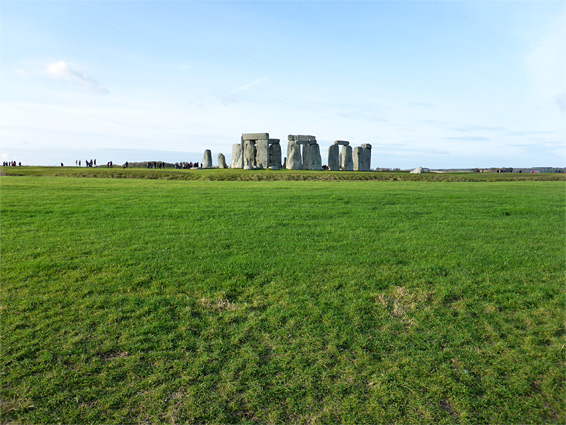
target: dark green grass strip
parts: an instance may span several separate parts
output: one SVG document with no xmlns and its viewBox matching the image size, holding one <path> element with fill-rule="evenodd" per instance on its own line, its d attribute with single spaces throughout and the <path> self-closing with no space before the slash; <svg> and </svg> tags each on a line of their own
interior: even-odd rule
<svg viewBox="0 0 566 425">
<path fill-rule="evenodd" d="M 406 172 L 346 172 L 338 171 L 270 170 L 213 169 L 199 170 L 155 169 L 132 168 L 126 169 L 118 168 L 36 167 L 0 167 L 0 175 L 11 176 L 77 177 L 92 178 L 146 179 L 155 180 L 169 180 L 236 181 L 371 181 L 460 182 L 524 181 L 566 181 L 566 175 L 557 173 L 539 174 L 505 173 L 435 173 L 413 174 Z"/>
<path fill-rule="evenodd" d="M 126 422 L 209 423 L 564 423 L 564 184 L 560 182 L 427 183 L 400 182 L 190 182 L 137 180 L 1 177 L 1 257 L 2 422 L 33 423 Z"/>
</svg>

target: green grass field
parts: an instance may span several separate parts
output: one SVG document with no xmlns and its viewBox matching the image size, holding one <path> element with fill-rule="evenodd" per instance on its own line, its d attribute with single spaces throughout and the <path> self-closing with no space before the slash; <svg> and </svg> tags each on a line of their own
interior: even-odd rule
<svg viewBox="0 0 566 425">
<path fill-rule="evenodd" d="M 411 423 L 565 423 L 565 374 L 565 181 L 516 180 L 456 182 L 444 181 L 288 181 L 204 181 L 249 178 L 230 170 L 205 171 L 194 180 L 184 171 L 117 170 L 134 179 L 56 177 L 49 170 L 27 169 L 35 176 L 1 177 L 1 406 L 3 423 Z M 95 177 L 121 177 L 110 170 Z"/>
</svg>

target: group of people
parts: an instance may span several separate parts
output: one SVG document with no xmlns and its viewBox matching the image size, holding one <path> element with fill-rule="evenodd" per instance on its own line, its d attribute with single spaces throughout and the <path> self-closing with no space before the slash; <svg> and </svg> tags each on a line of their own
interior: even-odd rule
<svg viewBox="0 0 566 425">
<path fill-rule="evenodd" d="M 152 169 L 152 168 L 157 169 L 157 168 L 162 169 L 160 168 L 165 168 L 165 163 L 160 161 L 159 162 L 155 161 L 151 161 L 147 163 L 147 168 Z"/>
<path fill-rule="evenodd" d="M 97 166 L 96 161 L 96 159 L 92 160 L 92 158 L 89 162 L 89 160 L 85 160 L 86 167 L 95 167 Z M 76 166 L 80 167 L 82 163 L 81 160 L 76 160 L 75 163 Z"/>
<path fill-rule="evenodd" d="M 178 169 L 186 169 L 197 168 L 199 167 L 199 163 L 197 161 L 196 163 L 190 162 L 177 162 L 179 163 L 175 163 L 175 168 Z"/>
<path fill-rule="evenodd" d="M 96 161 L 96 159 L 91 159 L 90 162 L 87 158 L 87 160 L 85 160 L 86 167 L 95 167 L 97 166 Z M 81 165 L 81 160 L 76 160 L 76 166 L 80 167 Z"/>
<path fill-rule="evenodd" d="M 16 166 L 20 166 L 22 165 L 21 162 L 17 163 L 16 161 L 3 161 L 3 166 L 11 166 L 15 167 Z"/>
</svg>

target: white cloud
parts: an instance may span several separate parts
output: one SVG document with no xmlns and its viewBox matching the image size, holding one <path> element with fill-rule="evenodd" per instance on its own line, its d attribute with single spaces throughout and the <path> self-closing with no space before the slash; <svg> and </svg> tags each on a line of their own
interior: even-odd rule
<svg viewBox="0 0 566 425">
<path fill-rule="evenodd" d="M 62 79 L 75 82 L 92 91 L 102 94 L 106 94 L 110 92 L 101 84 L 97 81 L 77 71 L 70 68 L 65 61 L 59 61 L 47 65 L 44 74 L 51 78 Z"/>
</svg>

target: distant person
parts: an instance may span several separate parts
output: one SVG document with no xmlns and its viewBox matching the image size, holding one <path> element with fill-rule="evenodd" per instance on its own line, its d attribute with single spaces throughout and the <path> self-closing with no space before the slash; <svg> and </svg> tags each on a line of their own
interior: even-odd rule
<svg viewBox="0 0 566 425">
<path fill-rule="evenodd" d="M 94 167 L 98 166 L 96 164 L 96 159 L 94 159 Z"/>
<path fill-rule="evenodd" d="M 20 168 L 22 165 L 20 161 L 19 164 Z"/>
<path fill-rule="evenodd" d="M 61 163 L 61 167 L 65 166 L 64 165 L 62 161 Z"/>
</svg>

